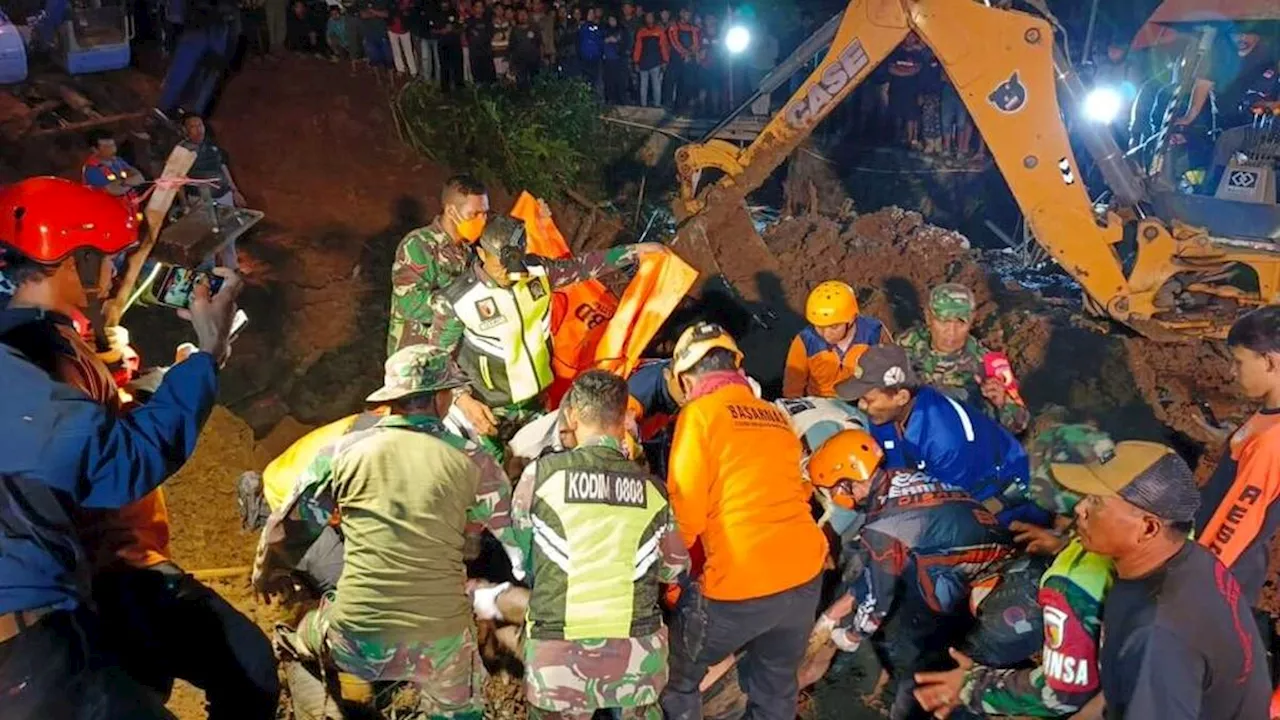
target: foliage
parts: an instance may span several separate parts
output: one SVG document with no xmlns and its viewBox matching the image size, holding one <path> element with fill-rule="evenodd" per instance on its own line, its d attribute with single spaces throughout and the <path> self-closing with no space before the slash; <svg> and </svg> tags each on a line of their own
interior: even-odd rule
<svg viewBox="0 0 1280 720">
<path fill-rule="evenodd" d="M 525 189 L 540 197 L 559 197 L 564 189 L 599 186 L 608 163 L 622 149 L 621 133 L 611 132 L 599 118 L 605 110 L 588 85 L 578 80 L 546 76 L 537 78 L 530 89 L 518 90 L 502 86 L 468 87 L 448 95 L 424 83 L 410 83 L 394 101 L 397 124 L 404 140 L 423 154 L 458 171 L 467 171 L 515 190 Z"/>
</svg>

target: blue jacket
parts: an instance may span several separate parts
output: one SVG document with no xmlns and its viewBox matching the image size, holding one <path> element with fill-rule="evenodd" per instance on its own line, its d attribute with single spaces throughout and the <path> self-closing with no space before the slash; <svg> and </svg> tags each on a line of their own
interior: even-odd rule
<svg viewBox="0 0 1280 720">
<path fill-rule="evenodd" d="M 178 469 L 193 452 L 200 431 L 212 408 L 216 392 L 216 367 L 211 355 L 198 352 L 171 370 L 148 403 L 126 414 L 114 415 L 80 391 L 55 380 L 18 348 L 44 332 L 56 333 L 51 317 L 28 311 L 0 311 L 0 383 L 5 397 L 0 406 L 0 563 L 0 614 L 48 606 L 73 610 L 87 597 L 89 570 L 71 518 L 74 507 L 115 508 L 142 498 Z"/>
<path fill-rule="evenodd" d="M 579 57 L 584 60 L 593 61 L 601 59 L 603 52 L 603 31 L 599 24 L 592 22 L 583 22 L 578 31 L 578 47 Z"/>
<path fill-rule="evenodd" d="M 917 393 L 903 432 L 893 423 L 872 426 L 871 432 L 885 451 L 885 467 L 916 469 L 964 490 L 979 502 L 998 497 L 1004 508 L 996 516 L 1004 526 L 1016 519 L 1045 525 L 1052 518 L 1028 499 L 1027 489 L 1030 475 L 1029 461 L 1025 451 L 1013 435 L 984 414 L 930 387 L 921 387 Z"/>
</svg>

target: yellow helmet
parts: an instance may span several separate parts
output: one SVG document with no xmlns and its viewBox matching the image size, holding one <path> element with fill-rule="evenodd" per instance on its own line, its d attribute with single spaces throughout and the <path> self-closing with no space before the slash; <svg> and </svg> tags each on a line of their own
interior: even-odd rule
<svg viewBox="0 0 1280 720">
<path fill-rule="evenodd" d="M 883 451 L 875 440 L 865 429 L 846 429 L 830 437 L 810 457 L 807 468 L 810 481 L 815 487 L 829 489 L 835 503 L 847 509 L 854 509 L 854 499 L 839 486 L 844 482 L 868 482 L 883 460 Z"/>
<path fill-rule="evenodd" d="M 819 327 L 852 323 L 858 314 L 859 307 L 856 295 L 852 287 L 845 283 L 837 280 L 821 282 L 809 295 L 806 304 L 806 320 L 813 325 Z"/>
<path fill-rule="evenodd" d="M 737 366 L 741 364 L 743 355 L 733 338 L 718 324 L 707 322 L 701 322 L 687 328 L 681 335 L 675 346 L 672 359 L 672 375 L 677 377 L 692 368 L 710 351 L 717 348 L 728 350 L 735 356 Z"/>
</svg>

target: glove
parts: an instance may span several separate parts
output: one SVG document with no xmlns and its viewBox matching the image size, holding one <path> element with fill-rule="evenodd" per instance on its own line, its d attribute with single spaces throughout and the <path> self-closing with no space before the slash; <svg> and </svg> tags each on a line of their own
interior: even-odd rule
<svg viewBox="0 0 1280 720">
<path fill-rule="evenodd" d="M 477 617 L 486 620 L 502 620 L 503 616 L 496 604 L 497 597 L 511 586 L 508 581 L 495 586 L 476 589 L 473 594 L 473 608 Z"/>
<path fill-rule="evenodd" d="M 857 650 L 860 645 L 861 639 L 860 635 L 845 628 L 836 627 L 831 632 L 831 640 L 841 651 L 848 652 L 853 652 Z"/>
<path fill-rule="evenodd" d="M 523 582 L 526 576 L 525 565 L 525 559 L 522 550 L 515 547 L 504 545 L 504 549 L 507 555 L 511 565 L 512 575 L 517 581 Z"/>
</svg>

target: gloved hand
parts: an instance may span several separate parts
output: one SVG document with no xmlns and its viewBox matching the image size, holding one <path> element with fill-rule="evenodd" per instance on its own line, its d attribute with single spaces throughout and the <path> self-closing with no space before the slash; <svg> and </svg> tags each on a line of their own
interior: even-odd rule
<svg viewBox="0 0 1280 720">
<path fill-rule="evenodd" d="M 490 587 L 476 588 L 473 593 L 473 608 L 478 618 L 488 620 L 502 620 L 503 616 L 496 603 L 498 597 L 512 585 L 508 582 L 503 583 Z"/>
<path fill-rule="evenodd" d="M 526 576 L 525 567 L 525 559 L 521 549 L 503 545 L 511 565 L 512 575 L 517 581 L 523 582 Z"/>
</svg>

